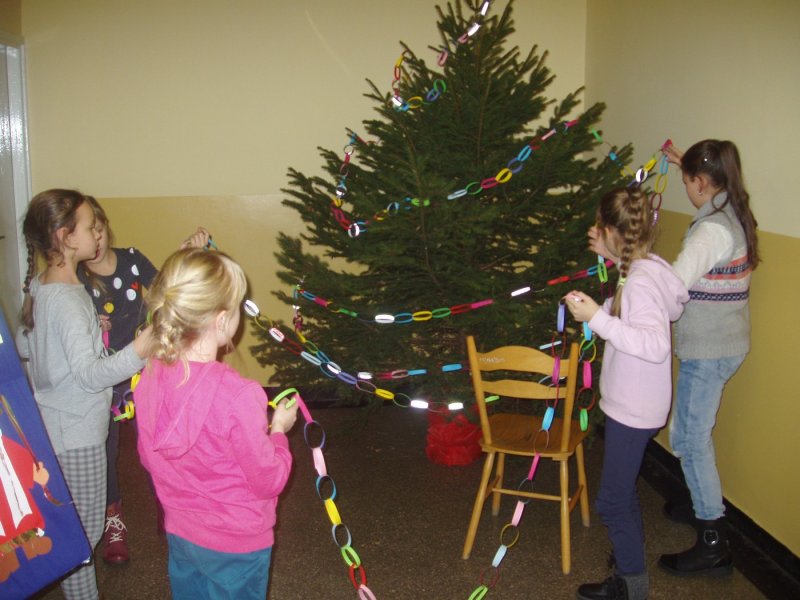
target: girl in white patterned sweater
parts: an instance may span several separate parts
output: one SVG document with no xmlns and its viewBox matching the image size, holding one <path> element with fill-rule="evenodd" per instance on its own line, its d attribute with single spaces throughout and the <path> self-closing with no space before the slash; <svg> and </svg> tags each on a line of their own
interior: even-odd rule
<svg viewBox="0 0 800 600">
<path fill-rule="evenodd" d="M 694 521 L 697 528 L 697 542 L 685 552 L 660 556 L 659 565 L 675 575 L 727 574 L 732 568 L 720 479 L 716 466 L 712 435 L 724 387 L 743 362 L 750 348 L 749 290 L 751 274 L 760 261 L 757 244 L 756 221 L 749 205 L 749 195 L 744 187 L 738 150 L 732 142 L 709 139 L 696 143 L 685 154 L 671 146 L 664 151 L 669 160 L 680 166 L 687 195 L 697 211 L 683 241 L 682 249 L 673 267 L 689 290 L 690 300 L 676 326 L 675 351 L 680 362 L 676 398 L 670 431 L 670 443 L 681 464 L 691 496 L 691 507 L 669 502 L 664 511 L 673 520 Z"/>
</svg>

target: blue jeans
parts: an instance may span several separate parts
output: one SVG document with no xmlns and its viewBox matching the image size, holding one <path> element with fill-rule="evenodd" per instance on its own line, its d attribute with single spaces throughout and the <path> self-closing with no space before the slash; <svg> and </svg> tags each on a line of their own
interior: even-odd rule
<svg viewBox="0 0 800 600">
<path fill-rule="evenodd" d="M 720 404 L 724 386 L 744 361 L 745 355 L 715 359 L 701 359 L 681 360 L 679 368 L 676 403 L 670 427 L 670 443 L 675 455 L 680 458 L 682 468 L 691 497 L 696 518 L 702 520 L 715 520 L 725 515 L 720 480 L 716 465 L 712 434 Z"/>
<path fill-rule="evenodd" d="M 605 429 L 604 456 L 600 487 L 596 503 L 596 509 L 608 531 L 616 562 L 616 572 L 621 575 L 638 575 L 646 572 L 643 524 L 639 498 L 636 485 L 646 446 L 649 440 L 657 433 L 658 429 L 640 429 L 629 427 L 606 416 Z"/>
<path fill-rule="evenodd" d="M 220 552 L 201 547 L 173 534 L 168 534 L 167 538 L 169 549 L 168 570 L 173 600 L 264 600 L 267 595 L 272 548 L 248 553 L 230 553 Z"/>
</svg>

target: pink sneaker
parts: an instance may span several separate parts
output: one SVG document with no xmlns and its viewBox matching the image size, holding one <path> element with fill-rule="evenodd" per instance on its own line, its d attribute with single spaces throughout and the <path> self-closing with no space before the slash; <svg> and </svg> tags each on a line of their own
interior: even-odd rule
<svg viewBox="0 0 800 600">
<path fill-rule="evenodd" d="M 110 564 L 119 565 L 126 563 L 130 560 L 130 556 L 127 541 L 127 528 L 122 519 L 121 501 L 107 507 L 104 533 L 103 538 L 103 546 L 102 557 L 105 562 Z"/>
</svg>

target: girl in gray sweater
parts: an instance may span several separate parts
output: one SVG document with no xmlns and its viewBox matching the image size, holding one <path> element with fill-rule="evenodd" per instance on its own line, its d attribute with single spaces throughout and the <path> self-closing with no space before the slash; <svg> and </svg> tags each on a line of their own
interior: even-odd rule
<svg viewBox="0 0 800 600">
<path fill-rule="evenodd" d="M 85 196 L 75 190 L 53 189 L 39 194 L 32 199 L 23 223 L 23 230 L 28 251 L 28 270 L 23 290 L 25 294 L 21 327 L 16 338 L 19 355 L 30 359 L 30 375 L 36 401 L 80 518 L 92 547 L 98 543 L 102 534 L 106 494 L 106 464 L 105 441 L 108 431 L 112 386 L 130 377 L 143 367 L 150 339 L 150 328 L 115 354 L 109 357 L 104 347 L 98 315 L 77 274 L 78 262 L 95 258 L 98 251 L 98 238 L 93 211 Z M 95 600 L 99 597 L 93 564 L 87 564 L 62 581 L 62 590 L 67 600 Z M 37 256 L 44 260 L 46 268 L 34 278 Z"/>
</svg>

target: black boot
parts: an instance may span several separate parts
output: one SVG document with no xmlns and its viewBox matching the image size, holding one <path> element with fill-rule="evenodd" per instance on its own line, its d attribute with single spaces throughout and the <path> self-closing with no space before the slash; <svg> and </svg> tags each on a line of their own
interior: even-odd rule
<svg viewBox="0 0 800 600">
<path fill-rule="evenodd" d="M 694 524 L 695 518 L 692 503 L 690 499 L 683 500 L 669 501 L 664 504 L 663 511 L 664 515 L 670 520 L 677 523 Z"/>
<path fill-rule="evenodd" d="M 629 600 L 625 579 L 615 574 L 600 583 L 592 584 L 584 584 L 578 587 L 576 596 L 577 600 Z"/>
<path fill-rule="evenodd" d="M 697 541 L 693 547 L 681 553 L 662 555 L 659 560 L 659 566 L 671 573 L 677 575 L 726 575 L 731 573 L 733 568 L 732 556 L 728 540 L 727 522 L 724 518 L 708 521 L 696 519 Z"/>
</svg>

